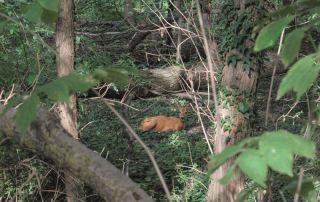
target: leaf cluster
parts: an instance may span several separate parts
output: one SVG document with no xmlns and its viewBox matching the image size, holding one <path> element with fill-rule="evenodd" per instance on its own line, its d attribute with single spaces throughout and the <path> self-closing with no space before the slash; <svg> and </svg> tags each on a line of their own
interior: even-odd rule
<svg viewBox="0 0 320 202">
<path fill-rule="evenodd" d="M 308 36 L 312 43 L 312 44 L 316 44 L 310 33 L 310 29 L 318 27 L 319 16 L 316 11 L 320 11 L 320 5 L 318 1 L 304 0 L 306 1 L 299 1 L 292 5 L 283 8 L 275 12 L 273 16 L 278 17 L 262 29 L 257 38 L 254 49 L 256 51 L 260 51 L 275 45 L 282 32 L 285 30 L 289 23 L 298 18 L 303 19 L 308 19 L 308 22 L 302 24 L 286 35 L 280 54 L 282 62 L 287 69 L 292 63 L 293 64 L 286 75 L 282 80 L 279 88 L 277 98 L 280 99 L 287 92 L 291 90 L 295 91 L 298 101 L 304 93 L 309 89 L 316 80 L 320 69 L 319 62 L 319 49 L 315 46 L 315 52 L 306 56 L 294 63 L 297 57 L 299 57 L 299 53 L 304 37 Z"/>
<path fill-rule="evenodd" d="M 224 151 L 219 154 L 212 156 L 209 165 L 209 173 L 214 172 L 220 166 L 230 159 L 235 157 L 235 162 L 229 169 L 224 177 L 219 181 L 223 184 L 227 184 L 231 178 L 236 168 L 238 168 L 252 180 L 256 183 L 263 187 L 266 187 L 268 168 L 291 177 L 293 176 L 293 160 L 294 155 L 300 155 L 309 158 L 315 158 L 315 144 L 312 142 L 303 138 L 303 137 L 292 134 L 284 130 L 281 130 L 276 132 L 267 132 L 259 137 L 248 138 L 235 145 L 227 147 Z"/>
</svg>

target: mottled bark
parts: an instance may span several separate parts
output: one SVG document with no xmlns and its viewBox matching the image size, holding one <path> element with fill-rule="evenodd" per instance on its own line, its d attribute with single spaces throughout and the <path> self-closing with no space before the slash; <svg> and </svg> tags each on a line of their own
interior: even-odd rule
<svg viewBox="0 0 320 202">
<path fill-rule="evenodd" d="M 242 95 L 238 96 L 231 95 L 226 97 L 222 92 L 221 95 L 221 103 L 218 107 L 219 113 L 220 111 L 221 120 L 228 118 L 228 122 L 234 123 L 230 126 L 230 130 L 225 131 L 223 125 L 220 130 L 215 132 L 215 138 L 214 142 L 222 144 L 218 147 L 215 147 L 215 153 L 220 153 L 228 146 L 237 143 L 247 135 L 249 130 L 249 120 L 240 112 L 236 106 L 230 106 L 226 109 L 224 106 L 227 100 L 234 100 L 238 103 L 242 102 L 247 104 L 251 109 L 253 105 L 252 96 L 246 97 L 245 95 L 249 93 L 253 94 L 256 90 L 258 75 L 258 68 L 255 64 L 251 64 L 250 71 L 246 72 L 242 62 L 239 61 L 234 64 L 225 64 L 223 71 L 222 84 L 231 91 L 240 91 Z M 245 177 L 237 167 L 232 178 L 226 186 L 221 185 L 218 181 L 220 179 L 225 175 L 228 170 L 234 163 L 234 159 L 231 159 L 215 171 L 211 176 L 211 182 L 209 186 L 207 197 L 207 202 L 224 202 L 226 201 L 231 202 L 236 200 L 236 196 L 244 189 L 245 181 Z M 245 9 L 245 0 L 236 0 L 235 4 L 239 6 L 241 10 Z M 235 50 L 231 50 L 227 56 L 234 54 L 240 54 Z M 247 40 L 245 45 L 249 47 L 253 45 L 251 41 Z"/>
</svg>

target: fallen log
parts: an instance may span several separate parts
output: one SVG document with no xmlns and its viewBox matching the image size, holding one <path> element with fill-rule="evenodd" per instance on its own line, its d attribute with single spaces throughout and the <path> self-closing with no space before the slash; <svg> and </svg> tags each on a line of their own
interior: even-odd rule
<svg viewBox="0 0 320 202">
<path fill-rule="evenodd" d="M 129 202 L 133 201 L 146 202 L 153 201 L 142 189 L 129 178 L 123 174 L 113 165 L 89 149 L 79 142 L 70 137 L 66 131 L 61 126 L 57 117 L 50 113 L 44 108 L 39 109 L 36 120 L 34 120 L 26 134 L 22 134 L 17 131 L 14 119 L 16 113 L 15 109 L 10 110 L 2 116 L 0 118 L 0 139 L 8 138 L 15 143 L 32 150 L 46 158 L 53 160 L 57 166 L 65 168 L 74 176 L 86 183 L 93 189 L 103 198 L 107 201 L 114 201 Z"/>
</svg>

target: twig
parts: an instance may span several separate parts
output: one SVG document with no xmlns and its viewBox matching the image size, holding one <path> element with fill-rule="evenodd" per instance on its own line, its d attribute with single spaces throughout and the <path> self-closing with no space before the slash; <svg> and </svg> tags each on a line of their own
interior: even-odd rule
<svg viewBox="0 0 320 202">
<path fill-rule="evenodd" d="M 265 126 L 269 125 L 268 124 L 268 117 L 270 109 L 271 103 L 271 97 L 275 75 L 277 67 L 278 64 L 276 64 L 273 69 L 273 71 L 270 85 L 268 97 L 267 104 L 267 106 L 265 120 Z M 279 44 L 277 54 L 279 57 L 280 53 L 282 44 L 284 36 L 285 31 L 285 27 L 282 31 Z"/>
<path fill-rule="evenodd" d="M 303 180 L 304 172 L 303 168 L 300 168 L 299 177 L 296 191 L 294 195 L 294 202 L 298 202 L 299 201 L 299 197 L 301 189 L 302 182 Z"/>
<path fill-rule="evenodd" d="M 221 134 L 221 127 L 220 122 L 221 124 L 220 112 L 218 107 L 218 103 L 216 90 L 216 86 L 214 76 L 214 66 L 216 70 L 217 69 L 218 69 L 217 65 L 214 60 L 211 59 L 211 55 L 210 53 L 209 46 L 204 27 L 201 12 L 200 5 L 198 0 L 196 0 L 197 10 L 199 19 L 200 27 L 204 42 L 205 53 L 207 58 L 207 63 L 209 68 L 210 74 L 210 78 L 209 78 L 211 83 L 212 93 L 215 110 L 216 122 L 216 131 L 215 138 L 216 136 L 215 147 L 215 151 L 217 152 L 221 152 L 225 147 L 225 143 L 224 138 L 219 138 L 224 134 Z M 218 172 L 220 176 L 224 176 L 223 175 L 224 172 L 222 167 L 219 167 Z"/>
<path fill-rule="evenodd" d="M 102 99 L 103 101 L 107 106 L 119 119 L 125 126 L 130 134 L 133 136 L 144 149 L 152 163 L 159 178 L 163 188 L 169 201 L 171 202 L 171 196 L 168 187 L 166 183 L 159 167 L 154 157 L 152 152 L 148 147 L 140 138 L 135 132 L 132 128 L 127 122 L 114 107 L 107 102 L 106 100 Z M 92 89 L 95 94 L 99 97 L 101 98 L 101 96 L 96 90 Z"/>
</svg>

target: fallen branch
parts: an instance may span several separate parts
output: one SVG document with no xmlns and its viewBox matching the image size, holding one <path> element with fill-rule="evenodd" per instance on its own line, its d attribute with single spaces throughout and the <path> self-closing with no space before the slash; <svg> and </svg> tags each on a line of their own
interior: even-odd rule
<svg viewBox="0 0 320 202">
<path fill-rule="evenodd" d="M 60 124 L 58 119 L 52 114 L 45 109 L 41 108 L 38 113 L 36 120 L 33 121 L 30 128 L 26 134 L 24 135 L 16 131 L 16 128 L 14 118 L 17 111 L 13 109 L 4 114 L 0 119 L 0 138 L 3 139 L 8 137 L 13 141 L 20 145 L 35 151 L 45 157 L 54 161 L 56 165 L 68 169 L 73 175 L 89 185 L 93 189 L 102 197 L 107 201 L 137 201 L 141 202 L 148 201 L 153 201 L 141 188 L 130 179 L 124 175 L 113 165 L 89 149 L 79 142 L 70 137 Z"/>
</svg>

